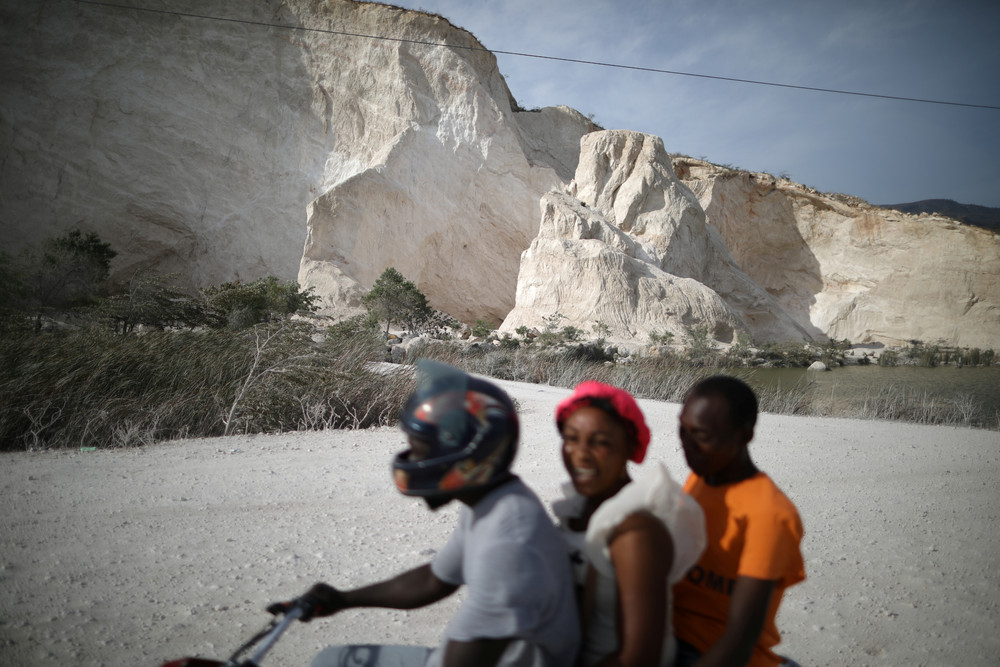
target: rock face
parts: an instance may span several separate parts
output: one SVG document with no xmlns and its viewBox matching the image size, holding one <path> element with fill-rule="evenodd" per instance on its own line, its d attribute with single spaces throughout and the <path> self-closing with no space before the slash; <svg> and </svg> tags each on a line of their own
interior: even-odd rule
<svg viewBox="0 0 1000 667">
<path fill-rule="evenodd" d="M 120 253 L 112 267 L 118 278 L 128 278 L 137 267 L 151 266 L 198 286 L 236 279 L 254 279 L 270 273 L 289 280 L 295 277 L 304 237 L 305 206 L 321 182 L 330 144 L 301 37 L 290 31 L 278 33 L 265 27 L 53 0 L 2 0 L 0 59 L 3 63 L 0 120 L 2 202 L 0 208 L 7 247 L 31 244 L 77 227 L 98 233 Z M 297 18 L 279 2 L 154 2 L 142 6 L 298 26 Z"/>
<path fill-rule="evenodd" d="M 628 131 L 605 131 L 588 134 L 581 141 L 580 161 L 568 194 L 548 193 L 542 200 L 542 215 L 539 234 L 522 256 L 515 306 L 500 329 L 511 332 L 522 326 L 545 328 L 545 317 L 557 313 L 563 317 L 559 326 L 572 326 L 588 331 L 604 330 L 610 340 L 646 340 L 651 332 L 672 334 L 677 342 L 686 340 L 690 328 L 706 326 L 713 339 L 731 344 L 740 330 L 759 340 L 808 339 L 821 333 L 798 325 L 771 296 L 739 269 L 716 231 L 705 222 L 705 213 L 689 189 L 676 178 L 660 138 Z"/>
<path fill-rule="evenodd" d="M 310 203 L 299 280 L 325 296 L 327 308 L 360 307 L 360 298 L 387 266 L 393 266 L 427 294 L 431 305 L 469 323 L 479 317 L 499 322 L 513 306 L 519 257 L 537 230 L 536 206 L 540 195 L 569 178 L 575 169 L 580 137 L 595 127 L 579 113 L 565 107 L 523 113 L 512 110 L 512 99 L 493 57 L 469 34 L 440 19 L 417 13 L 381 8 L 342 18 L 342 29 L 403 39 L 450 43 L 460 48 L 432 47 L 404 42 L 330 40 L 323 34 L 309 51 L 319 75 L 316 87 L 329 92 L 330 116 L 338 123 L 328 164 L 336 165 L 318 196 Z"/>
<path fill-rule="evenodd" d="M 959 346 L 997 348 L 1000 343 L 1000 239 L 995 233 L 935 215 L 916 216 L 871 206 L 861 200 L 837 195 L 824 195 L 803 186 L 767 175 L 735 171 L 688 158 L 675 158 L 674 167 L 702 204 L 709 223 L 717 229 L 740 267 L 779 302 L 796 321 L 813 326 L 833 338 L 902 346 L 915 339 L 929 344 L 940 340 Z"/>
<path fill-rule="evenodd" d="M 75 228 L 96 232 L 119 252 L 112 266 L 115 278 L 126 279 L 138 268 L 151 267 L 193 287 L 273 275 L 315 288 L 327 313 L 345 315 L 358 309 L 359 297 L 389 265 L 416 283 L 434 306 L 468 323 L 482 317 L 510 328 L 538 324 L 558 312 L 583 330 L 603 323 L 620 339 L 672 332 L 679 342 L 689 327 L 705 325 L 722 342 L 745 330 L 758 340 L 848 338 L 855 342 L 945 341 L 1000 349 L 1000 246 L 995 235 L 938 217 L 914 217 L 819 193 L 764 175 L 739 173 L 689 159 L 671 163 L 658 139 L 628 132 L 602 132 L 572 108 L 552 107 L 530 112 L 517 108 L 491 54 L 470 34 L 437 16 L 348 0 L 144 0 L 141 10 L 56 0 L 0 0 L 0 223 L 7 252 Z"/>
<path fill-rule="evenodd" d="M 518 112 L 493 57 L 472 35 L 435 16 L 379 5 L 340 0 L 144 1 L 145 11 L 45 0 L 2 0 L 0 139 L 6 155 L 0 164 L 0 215 L 8 248 L 29 245 L 76 227 L 97 232 L 119 252 L 113 277 L 124 278 L 142 266 L 177 275 L 191 287 L 272 274 L 317 288 L 327 310 L 347 312 L 387 266 L 394 266 L 427 294 L 432 305 L 468 322 L 483 316 L 499 322 L 513 305 L 519 257 L 537 231 L 537 202 L 542 193 L 573 177 L 580 136 L 595 126 L 568 107 Z M 230 20 L 179 16 L 181 12 Z M 452 48 L 417 44 L 447 42 Z"/>
</svg>

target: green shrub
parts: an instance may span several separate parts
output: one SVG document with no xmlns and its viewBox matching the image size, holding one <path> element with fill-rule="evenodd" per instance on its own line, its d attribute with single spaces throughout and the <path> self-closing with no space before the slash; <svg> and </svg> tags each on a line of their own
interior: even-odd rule
<svg viewBox="0 0 1000 667">
<path fill-rule="evenodd" d="M 982 350 L 978 348 L 973 348 L 969 349 L 964 349 L 958 356 L 958 362 L 962 365 L 980 366 L 978 365 L 989 366 L 993 365 L 995 358 L 995 352 L 991 349 Z"/>
<path fill-rule="evenodd" d="M 564 326 L 560 332 L 561 337 L 564 342 L 576 342 L 582 339 L 584 331 L 576 326 Z"/>
<path fill-rule="evenodd" d="M 738 331 L 736 337 L 736 342 L 729 347 L 728 354 L 731 356 L 740 359 L 745 359 L 751 355 L 752 340 L 749 334 L 744 331 Z"/>
<path fill-rule="evenodd" d="M 877 363 L 878 366 L 889 367 L 897 366 L 899 364 L 898 353 L 891 350 L 885 350 L 879 355 Z"/>
<path fill-rule="evenodd" d="M 757 353 L 759 358 L 769 361 L 773 366 L 788 367 L 806 367 L 816 360 L 816 355 L 800 343 L 786 342 L 779 343 L 768 342 L 761 345 Z"/>
<path fill-rule="evenodd" d="M 562 353 L 566 359 L 576 361 L 585 361 L 593 363 L 601 363 L 614 362 L 614 355 L 608 352 L 604 343 L 601 339 L 569 347 Z"/>
<path fill-rule="evenodd" d="M 78 229 L 61 236 L 45 239 L 39 247 L 27 249 L 16 257 L 0 255 L 0 279 L 2 283 L 2 326 L 6 329 L 24 328 L 29 323 L 36 332 L 41 330 L 43 318 L 70 312 L 78 308 L 91 306 L 105 291 L 111 261 L 117 254 L 108 243 L 102 242 L 97 234 L 90 232 L 85 234 Z"/>
<path fill-rule="evenodd" d="M 488 338 L 494 329 L 490 322 L 482 318 L 477 318 L 471 329 L 471 334 L 478 338 Z"/>
<path fill-rule="evenodd" d="M 219 317 L 213 316 L 205 299 L 188 295 L 166 284 L 168 277 L 152 272 L 139 272 L 118 292 L 100 301 L 90 312 L 99 320 L 105 323 L 113 332 L 124 334 L 132 333 L 138 325 L 160 328 L 176 326 L 191 327 L 213 323 Z"/>
<path fill-rule="evenodd" d="M 920 349 L 919 354 L 919 365 L 925 367 L 934 367 L 938 365 L 940 356 L 938 346 L 931 346 L 933 347 Z"/>
<path fill-rule="evenodd" d="M 660 333 L 654 330 L 649 333 L 649 341 L 655 345 L 662 345 L 664 346 L 672 344 L 675 335 L 671 332 L 667 331 Z"/>
<path fill-rule="evenodd" d="M 327 335 L 336 338 L 351 338 L 356 336 L 371 337 L 379 331 L 379 321 L 370 313 L 363 313 L 340 321 L 327 327 Z"/>
<path fill-rule="evenodd" d="M 502 350 L 512 351 L 520 348 L 521 344 L 519 340 L 514 338 L 507 337 L 503 337 L 499 339 L 499 348 Z"/>
<path fill-rule="evenodd" d="M 262 323 L 280 319 L 295 313 L 311 313 L 317 310 L 315 302 L 320 298 L 312 293 L 312 288 L 303 291 L 296 281 L 283 282 L 272 275 L 249 283 L 231 282 L 206 288 L 202 290 L 209 307 L 214 314 L 217 322 L 221 322 L 233 329 L 243 329 Z"/>
</svg>

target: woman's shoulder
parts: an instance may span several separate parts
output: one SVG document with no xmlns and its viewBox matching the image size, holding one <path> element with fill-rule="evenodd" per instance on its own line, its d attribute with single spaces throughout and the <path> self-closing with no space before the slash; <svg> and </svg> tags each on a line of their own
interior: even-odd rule
<svg viewBox="0 0 1000 667">
<path fill-rule="evenodd" d="M 686 497 L 680 484 L 672 478 L 665 465 L 659 462 L 651 464 L 634 480 L 621 489 L 616 495 L 604 502 L 594 515 L 601 514 L 604 522 L 618 523 L 627 517 L 637 513 L 645 513 L 663 520 L 669 517 Z"/>
<path fill-rule="evenodd" d="M 661 522 L 671 534 L 677 532 L 678 519 L 693 513 L 696 524 L 702 522 L 701 509 L 698 505 L 671 476 L 665 465 L 657 462 L 651 464 L 634 480 L 613 496 L 604 501 L 591 518 L 587 533 L 588 541 L 606 541 L 621 523 L 629 520 L 640 526 L 652 520 Z"/>
<path fill-rule="evenodd" d="M 607 542 L 612 542 L 622 535 L 629 534 L 647 535 L 651 539 L 660 539 L 665 536 L 669 540 L 669 532 L 663 522 L 648 510 L 639 510 L 622 518 L 609 533 Z"/>
<path fill-rule="evenodd" d="M 697 560 L 705 546 L 704 516 L 698 503 L 683 491 L 683 487 L 671 477 L 665 465 L 656 461 L 650 464 L 639 477 L 601 505 L 592 517 L 587 533 L 588 548 L 593 551 L 599 550 L 606 554 L 609 540 L 621 530 L 620 526 L 648 527 L 650 521 L 657 521 L 662 525 L 674 546 L 674 561 L 670 577 L 674 582 Z"/>
</svg>

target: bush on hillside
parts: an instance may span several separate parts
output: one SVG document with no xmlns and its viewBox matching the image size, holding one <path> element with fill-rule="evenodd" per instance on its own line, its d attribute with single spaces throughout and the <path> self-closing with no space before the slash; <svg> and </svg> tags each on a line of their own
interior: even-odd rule
<svg viewBox="0 0 1000 667">
<path fill-rule="evenodd" d="M 316 302 L 320 298 L 313 293 L 312 288 L 303 291 L 296 281 L 281 281 L 273 275 L 247 283 L 231 282 L 203 289 L 210 313 L 216 318 L 217 322 L 223 322 L 232 329 L 241 329 L 282 318 L 295 313 L 311 313 L 317 310 Z"/>
<path fill-rule="evenodd" d="M 207 302 L 202 297 L 194 297 L 168 285 L 169 277 L 148 271 L 136 273 L 130 281 L 121 287 L 120 291 L 100 301 L 92 310 L 93 315 L 115 333 L 126 334 L 133 333 L 138 326 L 159 328 L 172 327 L 184 327 L 191 328 L 202 325 L 214 324 L 219 325 L 224 319 L 213 314 Z"/>
</svg>

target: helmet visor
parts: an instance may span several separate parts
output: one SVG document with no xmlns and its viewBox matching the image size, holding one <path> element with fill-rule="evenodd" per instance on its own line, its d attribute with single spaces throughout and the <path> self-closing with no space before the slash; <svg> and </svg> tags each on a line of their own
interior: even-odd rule
<svg viewBox="0 0 1000 667">
<path fill-rule="evenodd" d="M 418 382 L 413 401 L 412 415 L 415 419 L 408 422 L 411 427 L 419 425 L 419 428 L 412 428 L 414 436 L 432 441 L 445 450 L 450 450 L 464 445 L 467 441 L 466 432 L 469 426 L 468 413 L 466 406 L 467 375 L 448 365 L 422 358 L 417 364 Z"/>
</svg>

